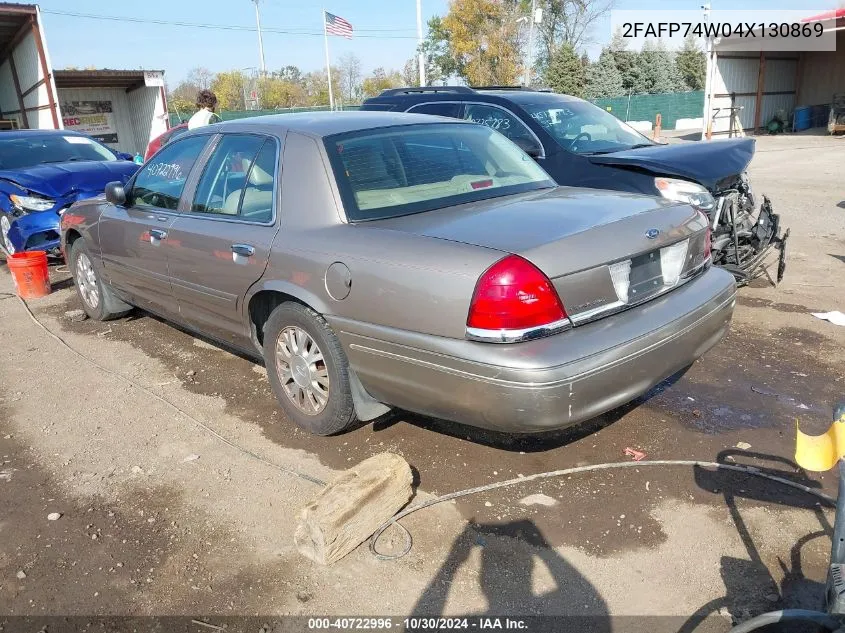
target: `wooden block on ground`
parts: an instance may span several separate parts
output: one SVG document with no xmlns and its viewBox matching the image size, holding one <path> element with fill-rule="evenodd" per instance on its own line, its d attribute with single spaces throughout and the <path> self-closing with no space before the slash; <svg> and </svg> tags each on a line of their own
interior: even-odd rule
<svg viewBox="0 0 845 633">
<path fill-rule="evenodd" d="M 318 563 L 326 565 L 341 559 L 372 535 L 378 527 L 395 515 L 412 497 L 412 473 L 409 465 L 401 456 L 391 453 L 382 453 L 367 459 L 343 473 L 325 487 L 300 513 L 294 539 L 297 549 L 306 557 Z"/>
</svg>

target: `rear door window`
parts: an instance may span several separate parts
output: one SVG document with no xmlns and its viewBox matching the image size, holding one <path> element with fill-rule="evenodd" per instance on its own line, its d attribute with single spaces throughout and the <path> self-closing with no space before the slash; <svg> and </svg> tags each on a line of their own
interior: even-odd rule
<svg viewBox="0 0 845 633">
<path fill-rule="evenodd" d="M 188 176 L 211 136 L 201 135 L 175 141 L 164 148 L 139 171 L 133 183 L 128 202 L 128 206 L 145 205 L 176 211 Z"/>
<path fill-rule="evenodd" d="M 496 106 L 487 104 L 467 104 L 465 113 L 463 118 L 496 130 L 518 144 L 523 145 L 518 141 L 537 142 L 533 134 L 521 120 L 513 114 L 506 110 Z"/>
<path fill-rule="evenodd" d="M 271 139 L 263 136 L 242 134 L 226 134 L 220 141 L 209 159 L 198 184 L 191 209 L 192 213 L 237 217 L 242 220 L 265 223 L 272 219 L 274 178 L 276 157 L 276 143 Z"/>
<path fill-rule="evenodd" d="M 413 107 L 407 111 L 410 113 L 428 114 L 455 118 L 461 118 L 463 105 L 459 103 L 425 103 Z"/>
</svg>

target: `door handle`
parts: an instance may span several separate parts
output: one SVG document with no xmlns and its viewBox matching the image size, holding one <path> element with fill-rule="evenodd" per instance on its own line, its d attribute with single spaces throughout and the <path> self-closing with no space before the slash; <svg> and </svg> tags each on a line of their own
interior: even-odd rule
<svg viewBox="0 0 845 633">
<path fill-rule="evenodd" d="M 167 237 L 167 232 L 162 230 L 154 229 L 150 229 L 149 232 L 151 239 L 159 240 L 163 240 Z"/>
<path fill-rule="evenodd" d="M 254 255 L 255 249 L 253 246 L 245 244 L 233 244 L 231 247 L 232 252 L 235 254 L 246 257 L 250 257 Z"/>
</svg>

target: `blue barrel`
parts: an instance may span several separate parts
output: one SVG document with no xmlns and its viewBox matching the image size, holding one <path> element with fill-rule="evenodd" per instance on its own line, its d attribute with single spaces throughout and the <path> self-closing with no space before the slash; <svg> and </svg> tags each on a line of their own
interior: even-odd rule
<svg viewBox="0 0 845 633">
<path fill-rule="evenodd" d="M 812 125 L 811 107 L 800 107 L 795 109 L 794 118 L 794 129 L 798 131 L 810 129 Z"/>
</svg>

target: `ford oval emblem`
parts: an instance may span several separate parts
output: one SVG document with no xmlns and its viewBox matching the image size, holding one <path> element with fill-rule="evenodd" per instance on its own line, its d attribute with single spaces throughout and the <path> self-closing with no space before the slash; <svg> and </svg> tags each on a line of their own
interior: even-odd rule
<svg viewBox="0 0 845 633">
<path fill-rule="evenodd" d="M 660 232 L 657 228 L 653 228 L 646 231 L 645 235 L 647 238 L 652 240 L 657 238 L 659 236 Z"/>
</svg>

